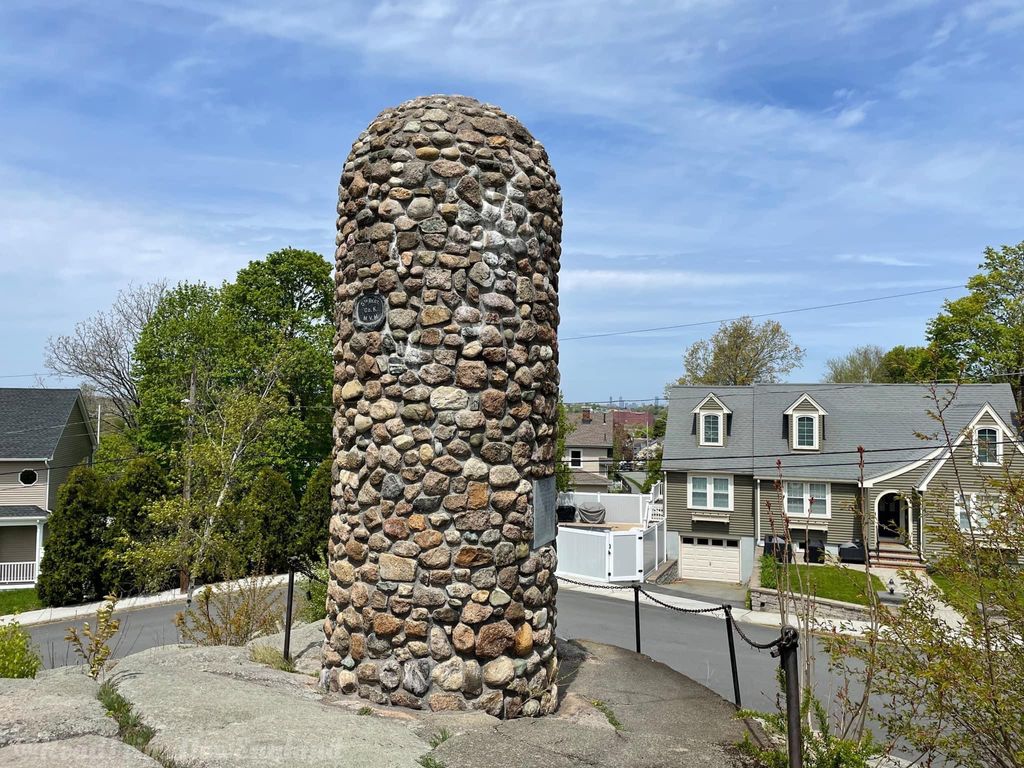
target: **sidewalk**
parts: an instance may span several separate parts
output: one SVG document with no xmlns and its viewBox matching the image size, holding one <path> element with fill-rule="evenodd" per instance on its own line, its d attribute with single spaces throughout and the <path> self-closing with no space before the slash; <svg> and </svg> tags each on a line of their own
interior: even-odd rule
<svg viewBox="0 0 1024 768">
<path fill-rule="evenodd" d="M 608 584 L 595 582 L 586 586 L 582 586 L 559 579 L 559 589 L 571 590 L 629 601 L 633 601 L 634 595 L 631 586 L 609 588 Z M 811 629 L 815 632 L 827 634 L 836 633 L 854 636 L 860 636 L 869 629 L 869 623 L 861 621 L 837 621 L 826 619 L 817 619 Z M 732 614 L 735 621 L 753 625 L 777 629 L 782 628 L 779 614 L 751 610 L 746 608 L 733 606 Z M 658 600 L 674 607 L 690 610 L 698 610 L 712 608 L 722 604 L 703 601 L 667 594 L 663 591 L 650 589 L 650 585 L 643 585 L 647 591 L 657 595 Z M 725 621 L 724 612 L 720 611 L 703 615 Z M 651 606 L 651 601 L 642 595 L 640 604 Z M 794 616 L 792 621 L 795 625 L 799 623 Z"/>
<path fill-rule="evenodd" d="M 15 614 L 11 614 L 0 616 L 0 626 L 15 621 L 22 626 L 28 626 L 59 622 L 72 621 L 82 618 L 94 617 L 98 609 L 103 605 L 104 600 L 83 605 L 47 608 Z M 165 604 L 184 603 L 187 596 L 176 588 L 155 594 L 126 598 L 118 601 L 116 613 Z M 195 593 L 207 586 L 218 588 L 226 586 L 235 586 L 246 580 L 245 579 L 217 584 L 196 586 Z M 287 582 L 287 574 L 269 577 L 270 583 L 276 586 Z"/>
</svg>

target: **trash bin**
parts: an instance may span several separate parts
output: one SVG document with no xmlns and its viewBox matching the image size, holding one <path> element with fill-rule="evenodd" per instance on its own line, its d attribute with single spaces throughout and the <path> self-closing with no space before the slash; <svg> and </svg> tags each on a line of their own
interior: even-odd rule
<svg viewBox="0 0 1024 768">
<path fill-rule="evenodd" d="M 860 564 L 864 564 L 866 560 L 866 550 L 863 542 L 850 542 L 839 545 L 839 561 L 845 563 Z"/>
<path fill-rule="evenodd" d="M 558 523 L 570 523 L 575 521 L 576 511 L 575 506 L 569 505 L 558 506 L 556 511 Z"/>
<path fill-rule="evenodd" d="M 825 541 L 822 539 L 811 539 L 806 543 L 805 556 L 805 562 L 810 563 L 823 563 L 825 558 Z"/>
<path fill-rule="evenodd" d="M 778 562 L 790 562 L 793 560 L 791 547 L 784 538 L 776 536 L 770 536 L 766 538 L 764 548 L 764 554 L 770 556 Z"/>
</svg>

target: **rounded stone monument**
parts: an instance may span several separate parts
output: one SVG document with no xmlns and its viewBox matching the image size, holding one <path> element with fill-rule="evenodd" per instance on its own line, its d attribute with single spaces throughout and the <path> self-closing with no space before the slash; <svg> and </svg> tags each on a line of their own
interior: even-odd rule
<svg viewBox="0 0 1024 768">
<path fill-rule="evenodd" d="M 431 96 L 412 100 L 381 113 L 355 141 L 341 176 L 337 222 L 334 471 L 330 533 L 330 574 L 323 660 L 329 687 L 380 703 L 435 710 L 480 709 L 501 717 L 536 716 L 556 707 L 554 449 L 559 378 L 557 341 L 561 195 L 543 146 L 519 122 L 496 107 L 461 96 Z"/>
</svg>

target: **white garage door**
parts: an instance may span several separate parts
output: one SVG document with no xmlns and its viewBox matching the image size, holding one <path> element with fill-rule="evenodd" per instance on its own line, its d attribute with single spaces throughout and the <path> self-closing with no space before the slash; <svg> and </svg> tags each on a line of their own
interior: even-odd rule
<svg viewBox="0 0 1024 768">
<path fill-rule="evenodd" d="M 740 556 L 739 541 L 734 539 L 694 537 L 684 536 L 680 541 L 679 574 L 681 578 L 736 582 L 740 582 Z"/>
</svg>

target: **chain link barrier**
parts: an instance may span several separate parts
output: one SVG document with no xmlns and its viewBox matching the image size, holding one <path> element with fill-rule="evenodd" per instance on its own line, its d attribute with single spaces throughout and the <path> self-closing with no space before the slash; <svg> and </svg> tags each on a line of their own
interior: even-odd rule
<svg viewBox="0 0 1024 768">
<path fill-rule="evenodd" d="M 699 609 L 679 607 L 666 602 L 656 597 L 646 590 L 640 587 L 638 591 L 654 604 L 679 613 L 690 614 L 710 614 L 721 612 L 732 618 L 732 607 L 728 605 L 722 605 Z M 558 581 L 584 587 L 607 591 L 628 590 L 634 589 L 633 585 L 598 584 L 580 581 L 561 576 L 557 576 Z M 733 618 L 733 626 L 740 638 L 750 646 L 758 650 L 769 650 L 777 647 L 784 641 L 781 636 L 768 643 L 760 643 L 750 638 L 740 627 Z"/>
</svg>

